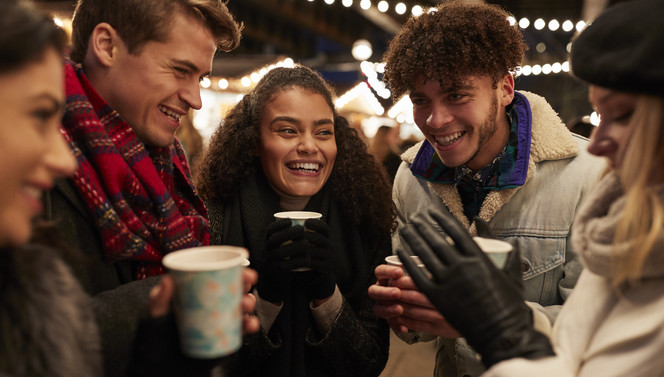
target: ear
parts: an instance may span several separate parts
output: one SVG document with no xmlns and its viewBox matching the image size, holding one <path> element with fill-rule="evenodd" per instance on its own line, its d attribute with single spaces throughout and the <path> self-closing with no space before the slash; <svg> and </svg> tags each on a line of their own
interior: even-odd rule
<svg viewBox="0 0 664 377">
<path fill-rule="evenodd" d="M 117 57 L 119 48 L 124 48 L 124 45 L 118 34 L 110 24 L 104 22 L 96 25 L 91 34 L 87 52 L 88 57 L 94 57 L 98 64 L 107 67 L 112 66 Z"/>
<path fill-rule="evenodd" d="M 498 87 L 501 104 L 501 107 L 505 107 L 511 103 L 514 97 L 514 78 L 511 73 L 508 73 L 497 83 Z"/>
</svg>

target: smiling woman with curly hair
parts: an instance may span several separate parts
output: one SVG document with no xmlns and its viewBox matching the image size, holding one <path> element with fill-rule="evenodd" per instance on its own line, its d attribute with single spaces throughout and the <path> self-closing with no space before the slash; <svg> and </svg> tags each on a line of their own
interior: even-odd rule
<svg viewBox="0 0 664 377">
<path fill-rule="evenodd" d="M 258 299 L 256 311 L 261 321 L 261 330 L 258 334 L 246 337 L 244 347 L 228 362 L 229 375 L 272 376 L 316 375 L 321 376 L 353 375 L 378 377 L 388 359 L 388 324 L 374 316 L 367 289 L 373 282 L 373 269 L 391 252 L 390 233 L 394 225 L 394 215 L 389 184 L 385 175 L 347 120 L 336 113 L 333 103 L 333 92 L 321 77 L 309 68 L 299 66 L 294 68 L 278 68 L 271 71 L 230 112 L 212 138 L 198 177 L 198 190 L 207 203 L 212 231 L 212 243 L 242 246 L 249 250 L 251 265 L 259 271 L 259 282 L 254 292 Z M 274 221 L 273 214 L 285 210 L 314 211 L 322 214 L 321 220 L 307 220 L 304 226 L 291 226 L 290 220 Z"/>
</svg>

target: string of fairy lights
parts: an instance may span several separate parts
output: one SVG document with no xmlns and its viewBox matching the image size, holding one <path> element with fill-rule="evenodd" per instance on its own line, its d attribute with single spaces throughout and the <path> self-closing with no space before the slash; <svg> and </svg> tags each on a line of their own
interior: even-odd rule
<svg viewBox="0 0 664 377">
<path fill-rule="evenodd" d="M 379 77 L 384 71 L 384 63 L 378 62 L 373 63 L 365 60 L 360 63 L 360 69 L 366 79 L 338 97 L 335 104 L 339 110 L 360 96 L 378 117 L 385 114 L 401 123 L 413 123 L 412 114 L 412 105 L 407 95 L 398 101 L 386 112 L 376 95 L 387 100 L 391 95 L 390 91 Z M 258 81 L 269 71 L 277 67 L 292 67 L 296 64 L 292 58 L 286 57 L 274 63 L 256 70 L 240 78 L 222 77 L 216 77 L 204 78 L 200 84 L 202 88 L 215 91 L 240 93 L 237 97 L 238 102 L 243 93 L 249 92 Z M 394 2 L 369 0 L 300 0 L 312 3 L 319 2 L 332 6 L 337 3 L 349 8 L 357 4 L 362 11 L 376 10 L 382 13 L 394 12 L 398 15 L 406 15 L 407 12 L 416 17 L 426 12 L 434 12 L 435 8 L 416 4 L 409 6 L 401 1 Z M 542 30 L 546 28 L 553 32 L 559 31 L 571 33 L 582 31 L 587 25 L 583 20 L 578 21 L 538 18 L 534 20 L 524 17 L 518 19 L 510 16 L 508 20 L 511 25 L 516 25 L 523 30 L 529 29 Z M 532 76 L 556 74 L 569 72 L 569 63 L 565 61 L 542 64 L 524 65 L 517 68 L 516 76 Z M 71 20 L 55 17 L 54 21 L 59 27 L 70 28 Z M 543 52 L 547 47 L 539 43 L 536 47 L 537 52 Z"/>
</svg>

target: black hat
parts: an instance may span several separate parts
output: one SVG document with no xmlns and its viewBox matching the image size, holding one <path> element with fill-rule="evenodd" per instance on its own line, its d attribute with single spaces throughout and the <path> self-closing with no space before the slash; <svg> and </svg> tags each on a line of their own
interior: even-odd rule
<svg viewBox="0 0 664 377">
<path fill-rule="evenodd" d="M 570 59 L 571 70 L 575 76 L 592 84 L 616 90 L 664 96 L 664 0 L 635 0 L 617 4 L 607 9 L 578 36 L 572 46 Z"/>
</svg>

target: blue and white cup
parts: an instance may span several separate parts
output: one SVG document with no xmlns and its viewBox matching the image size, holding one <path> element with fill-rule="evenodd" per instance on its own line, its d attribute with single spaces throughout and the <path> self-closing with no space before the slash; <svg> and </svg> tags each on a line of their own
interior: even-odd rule
<svg viewBox="0 0 664 377">
<path fill-rule="evenodd" d="M 187 356 L 204 359 L 221 357 L 233 353 L 241 347 L 242 339 L 242 320 L 241 301 L 243 294 L 242 270 L 246 264 L 248 253 L 244 248 L 232 246 L 208 246 L 180 250 L 167 254 L 163 259 L 163 263 L 173 277 L 175 285 L 174 305 L 182 351 Z"/>
</svg>

